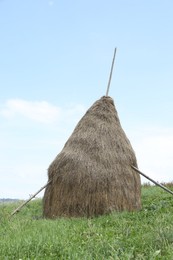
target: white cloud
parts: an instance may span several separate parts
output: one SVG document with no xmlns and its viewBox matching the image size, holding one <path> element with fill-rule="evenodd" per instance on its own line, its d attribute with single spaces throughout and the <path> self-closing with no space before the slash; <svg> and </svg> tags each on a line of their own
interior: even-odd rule
<svg viewBox="0 0 173 260">
<path fill-rule="evenodd" d="M 172 166 L 173 158 L 172 150 L 173 148 L 173 129 L 164 128 L 160 127 L 155 128 L 151 127 L 146 128 L 140 128 L 137 132 L 133 133 L 133 138 L 131 139 L 133 147 L 135 151 L 138 162 L 138 165 L 141 171 L 156 181 L 161 182 L 166 182 L 173 181 L 173 164 Z M 142 178 L 143 181 L 146 182 L 149 180 Z"/>
<path fill-rule="evenodd" d="M 67 106 L 63 107 L 59 107 L 51 104 L 46 101 L 29 101 L 21 99 L 10 99 L 5 102 L 5 103 L 0 111 L 0 116 L 5 117 L 3 118 L 9 119 L 21 117 L 42 123 L 56 123 L 61 121 L 62 122 L 72 122 L 82 116 L 85 111 L 86 110 L 84 106 L 79 104 L 70 104 Z"/>
<path fill-rule="evenodd" d="M 54 106 L 49 103 L 45 101 L 30 101 L 19 99 L 9 99 L 11 100 L 7 100 L 5 104 L 3 109 L 0 112 L 1 115 L 7 118 L 12 118 L 18 116 L 22 116 L 29 119 L 39 122 L 46 123 L 50 123 L 55 121 L 60 117 L 61 109 L 58 107 Z"/>
<path fill-rule="evenodd" d="M 4 197 L 19 198 L 28 198 L 28 195 L 37 191 L 47 180 L 47 169 L 50 163 L 61 150 L 67 139 L 85 111 L 84 105 L 74 104 L 69 104 L 62 106 L 64 107 L 55 106 L 45 101 L 30 101 L 19 99 L 9 99 L 1 106 L 0 113 L 0 124 L 1 128 L 0 143 L 1 143 L 0 150 L 1 165 L 0 166 L 0 176 L 1 180 L 0 185 L 0 198 Z M 47 125 L 40 124 L 36 124 L 35 122 L 44 123 Z"/>
</svg>

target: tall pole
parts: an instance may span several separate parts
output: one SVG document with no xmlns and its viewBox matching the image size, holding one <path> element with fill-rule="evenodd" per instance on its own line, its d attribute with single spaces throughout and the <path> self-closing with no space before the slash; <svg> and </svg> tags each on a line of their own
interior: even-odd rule
<svg viewBox="0 0 173 260">
<path fill-rule="evenodd" d="M 135 166 L 131 166 L 133 169 L 141 175 L 143 176 L 152 182 L 156 185 L 168 192 L 173 195 L 173 192 L 166 187 L 161 184 L 160 184 L 152 179 L 148 176 L 146 175 L 137 168 Z"/>
<path fill-rule="evenodd" d="M 114 52 L 112 63 L 110 74 L 108 83 L 107 87 L 106 96 L 108 96 L 110 86 L 112 75 L 114 64 L 117 47 L 116 49 L 115 47 Z"/>
<path fill-rule="evenodd" d="M 36 197 L 37 193 L 38 194 L 49 185 L 52 181 L 51 179 L 50 181 L 41 188 L 33 195 L 27 200 L 23 203 L 16 209 L 11 213 L 11 217 L 12 216 L 19 212 L 21 209 L 22 208 L 27 204 L 35 197 Z"/>
</svg>

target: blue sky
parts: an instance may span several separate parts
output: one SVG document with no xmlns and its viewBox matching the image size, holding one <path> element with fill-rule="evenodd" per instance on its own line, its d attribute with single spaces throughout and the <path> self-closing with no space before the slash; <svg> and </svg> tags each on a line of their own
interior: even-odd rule
<svg viewBox="0 0 173 260">
<path fill-rule="evenodd" d="M 86 111 L 96 100 L 105 95 L 114 48 L 117 47 L 117 52 L 112 80 L 109 95 L 114 99 L 121 123 L 135 151 L 140 169 L 157 181 L 173 181 L 172 149 L 173 145 L 173 104 L 172 100 L 173 94 L 173 4 L 172 0 L 147 0 L 143 1 L 135 0 L 82 1 L 34 0 L 30 1 L 14 0 L 0 0 L 0 95 L 0 156 L 1 160 L 0 171 L 0 197 L 23 198 L 27 198 L 47 182 L 47 169 L 49 165 L 63 147 L 77 123 Z"/>
</svg>

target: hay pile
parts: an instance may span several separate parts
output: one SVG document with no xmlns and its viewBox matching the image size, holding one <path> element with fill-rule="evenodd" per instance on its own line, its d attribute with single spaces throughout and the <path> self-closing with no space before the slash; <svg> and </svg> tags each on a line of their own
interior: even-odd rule
<svg viewBox="0 0 173 260">
<path fill-rule="evenodd" d="M 55 218 L 59 216 L 76 217 L 86 216 L 88 217 L 102 215 L 113 211 L 132 210 L 137 210 L 141 208 L 141 189 L 140 176 L 135 173 L 131 166 L 132 165 L 137 167 L 137 163 L 135 155 L 130 143 L 121 126 L 115 106 L 112 98 L 103 96 L 100 100 L 96 101 L 79 122 L 62 150 L 51 164 L 48 170 L 48 178 L 53 181 L 46 188 L 43 201 L 43 216 L 50 218 Z"/>
</svg>

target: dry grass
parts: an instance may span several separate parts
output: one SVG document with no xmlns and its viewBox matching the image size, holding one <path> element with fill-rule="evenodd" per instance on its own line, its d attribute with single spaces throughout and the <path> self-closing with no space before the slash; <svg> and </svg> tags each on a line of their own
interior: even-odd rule
<svg viewBox="0 0 173 260">
<path fill-rule="evenodd" d="M 90 217 L 109 213 L 115 210 L 118 211 L 126 210 L 133 211 L 141 208 L 141 189 L 140 176 L 134 172 L 130 165 L 137 166 L 136 157 L 131 145 L 122 128 L 114 104 L 113 99 L 109 97 L 102 97 L 100 100 L 96 101 L 79 122 L 74 131 L 66 143 L 61 153 L 57 156 L 48 169 L 48 176 L 52 181 L 45 191 L 44 198 L 44 216 L 52 218 L 59 216 L 66 216 L 71 217 L 86 216 Z"/>
</svg>

